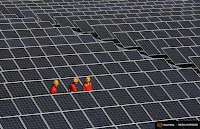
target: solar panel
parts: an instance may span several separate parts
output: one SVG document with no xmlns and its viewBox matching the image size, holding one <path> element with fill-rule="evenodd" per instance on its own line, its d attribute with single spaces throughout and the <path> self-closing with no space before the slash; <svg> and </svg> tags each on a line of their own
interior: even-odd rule
<svg viewBox="0 0 200 129">
<path fill-rule="evenodd" d="M 129 118 L 121 107 L 112 107 L 108 108 L 105 108 L 105 110 L 109 117 L 110 117 L 114 124 L 118 125 L 119 124 L 126 124 L 131 123 L 131 122 L 130 118 Z"/>
<path fill-rule="evenodd" d="M 156 120 L 178 120 L 182 121 L 189 120 L 197 120 L 199 115 L 199 78 L 198 71 L 193 70 L 194 67 L 190 68 L 197 61 L 193 61 L 194 57 L 200 56 L 199 41 L 200 30 L 199 25 L 199 14 L 197 1 L 168 1 L 164 0 L 160 1 L 145 0 L 139 1 L 131 0 L 121 1 L 117 0 L 111 1 L 102 1 L 98 0 L 92 1 L 55 0 L 23 1 L 18 0 L 12 1 L 7 1 L 3 0 L 0 6 L 0 30 L 0 73 L 0 99 L 1 110 L 0 128 L 95 128 L 131 128 L 136 129 L 140 128 L 145 129 L 154 128 Z M 82 92 L 82 85 L 85 81 L 85 76 L 91 76 L 91 80 L 94 90 L 90 92 Z M 77 93 L 67 92 L 68 85 L 71 83 L 74 77 L 78 78 Z M 58 93 L 55 95 L 50 95 L 50 89 L 54 80 L 59 80 L 60 83 L 57 89 Z"/>
<path fill-rule="evenodd" d="M 17 117 L 9 117 L 11 118 L 6 118 L 0 119 L 0 121 L 2 128 L 8 128 L 12 129 L 19 128 L 24 128 L 22 123 L 21 123 L 19 118 Z"/>
<path fill-rule="evenodd" d="M 92 92 L 92 96 L 93 95 L 95 99 L 101 107 L 109 106 L 113 106 L 117 104 L 116 103 L 112 97 L 109 93 L 108 91 L 95 91 L 97 92 Z"/>
<path fill-rule="evenodd" d="M 78 94 L 73 94 L 73 96 L 79 104 L 81 108 L 91 108 L 98 107 L 98 106 L 92 97 L 89 93 L 76 93 Z"/>
<path fill-rule="evenodd" d="M 173 118 L 188 117 L 189 116 L 182 106 L 180 104 L 178 101 L 171 101 L 169 102 L 165 102 L 161 103 Z"/>
<path fill-rule="evenodd" d="M 124 106 L 124 108 L 128 113 L 133 120 L 134 122 L 147 121 L 151 121 L 150 117 L 149 116 L 144 109 L 143 109 L 141 105 L 131 105 L 129 106 Z"/>
<path fill-rule="evenodd" d="M 152 118 L 154 120 L 169 119 L 170 118 L 168 114 L 167 113 L 159 103 L 151 103 L 149 104 L 143 104 L 142 106 L 145 108 Z"/>
<path fill-rule="evenodd" d="M 38 106 L 42 112 L 48 112 L 59 111 L 59 109 L 54 101 L 51 97 L 52 96 L 42 96 L 40 97 L 34 97 L 34 99 Z"/>
<path fill-rule="evenodd" d="M 141 103 L 148 102 L 152 102 L 153 100 L 151 98 L 147 93 L 142 87 L 137 87 L 139 88 L 129 88 L 128 91 L 133 97 L 136 101 L 136 102 Z"/>
<path fill-rule="evenodd" d="M 70 112 L 66 112 L 64 113 L 66 117 L 69 121 L 73 128 L 81 129 L 82 128 L 91 128 L 92 127 L 90 123 L 85 116 L 82 111 L 72 111 Z M 74 119 L 71 119 L 72 118 Z"/>
<path fill-rule="evenodd" d="M 14 102 L 17 106 L 21 114 L 30 114 L 39 113 L 39 111 L 31 98 L 23 98 L 21 99 L 15 99 Z"/>
<path fill-rule="evenodd" d="M 32 129 L 37 128 L 41 128 L 39 127 L 46 129 L 47 129 L 47 127 L 40 115 L 32 115 L 28 116 L 23 116 L 21 117 L 26 127 Z"/>
<path fill-rule="evenodd" d="M 50 114 L 44 114 L 43 116 L 45 120 L 48 124 L 49 127 L 52 128 L 70 128 L 70 127 L 65 119 L 61 113 L 52 113 Z M 59 121 L 55 123 L 54 124 L 55 119 Z"/>
<path fill-rule="evenodd" d="M 200 92 L 199 88 L 193 83 L 183 83 L 178 85 L 180 85 L 180 86 L 190 98 L 194 98 L 198 97 L 198 96 Z"/>
<path fill-rule="evenodd" d="M 88 117 L 94 126 L 97 127 L 108 126 L 112 125 L 110 121 L 106 115 L 102 110 L 103 109 L 93 109 L 89 110 L 86 110 L 85 112 Z"/>
<path fill-rule="evenodd" d="M 1 117 L 8 116 L 10 116 L 19 115 L 19 114 L 12 101 L 10 100 L 1 100 L 0 103 L 2 105 L 1 108 L 3 110 L 0 111 Z"/>
<path fill-rule="evenodd" d="M 198 114 L 199 114 L 199 109 L 198 111 L 199 106 L 199 102 L 198 104 L 197 100 L 193 99 L 189 100 L 182 100 L 180 101 L 181 103 L 190 114 L 190 115 L 195 116 Z"/>
</svg>

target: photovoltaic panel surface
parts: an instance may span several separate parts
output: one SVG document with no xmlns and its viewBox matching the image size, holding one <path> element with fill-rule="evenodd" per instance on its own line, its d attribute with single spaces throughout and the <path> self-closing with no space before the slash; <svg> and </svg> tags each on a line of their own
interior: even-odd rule
<svg viewBox="0 0 200 129">
<path fill-rule="evenodd" d="M 3 128 L 68 128 L 140 128 L 144 129 L 153 128 L 157 120 L 199 120 L 199 83 L 200 79 L 197 69 L 193 70 L 194 63 L 198 69 L 199 43 L 199 2 L 196 0 L 185 1 L 147 0 L 140 1 L 130 0 L 109 0 L 105 1 L 99 0 L 94 1 L 84 0 L 80 1 L 74 0 L 42 0 L 38 1 L 26 0 L 12 0 L 8 1 L 0 1 L 0 69 L 0 106 L 0 123 Z M 82 86 L 86 76 L 90 76 L 94 91 L 82 92 Z M 69 84 L 75 76 L 79 80 L 77 87 L 78 93 L 69 93 L 67 89 Z M 54 80 L 59 80 L 58 92 L 55 96 L 50 94 L 50 88 Z M 174 66 L 178 65 L 182 67 Z"/>
</svg>

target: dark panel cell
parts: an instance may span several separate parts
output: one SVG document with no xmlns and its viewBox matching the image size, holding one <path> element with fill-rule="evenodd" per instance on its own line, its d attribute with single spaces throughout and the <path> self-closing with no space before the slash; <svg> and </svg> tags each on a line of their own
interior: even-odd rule
<svg viewBox="0 0 200 129">
<path fill-rule="evenodd" d="M 73 71 L 72 71 L 70 67 L 57 67 L 59 68 L 55 68 L 55 69 L 61 78 L 70 77 L 74 77 L 75 75 Z"/>
<path fill-rule="evenodd" d="M 34 97 L 34 99 L 37 104 L 43 113 L 44 112 L 48 112 L 59 111 L 58 107 L 57 107 L 55 102 L 54 101 L 51 97 L 52 96 L 43 96 L 39 97 Z"/>
<path fill-rule="evenodd" d="M 61 113 L 53 113 L 49 114 L 45 114 L 43 115 L 45 120 L 48 124 L 49 127 L 55 129 L 59 129 L 70 128 L 67 122 L 64 118 Z M 54 121 L 57 120 L 57 122 Z"/>
<path fill-rule="evenodd" d="M 88 76 L 93 74 L 91 73 L 87 66 L 83 65 L 81 66 L 72 66 L 72 68 L 78 76 Z"/>
<path fill-rule="evenodd" d="M 101 44 L 106 51 L 118 51 L 119 50 L 115 44 L 114 42 L 110 41 L 111 42 L 101 43 Z"/>
<path fill-rule="evenodd" d="M 136 72 L 141 71 L 138 66 L 137 66 L 135 62 L 120 62 L 120 63 L 127 73 L 128 72 Z"/>
<path fill-rule="evenodd" d="M 56 21 L 63 27 L 68 26 L 73 26 L 70 22 L 66 17 L 55 17 Z"/>
<path fill-rule="evenodd" d="M 60 56 L 51 56 L 53 57 L 48 57 L 49 60 L 53 66 L 66 66 L 67 64 L 64 59 Z"/>
<path fill-rule="evenodd" d="M 166 112 L 159 103 L 151 103 L 149 104 L 144 104 L 142 105 L 147 111 L 149 113 L 153 120 L 157 120 L 168 119 L 170 118 Z"/>
<path fill-rule="evenodd" d="M 199 97 L 200 93 L 200 91 L 198 87 L 193 83 L 183 83 L 178 85 L 180 85 L 180 86 L 190 98 L 194 98 Z"/>
<path fill-rule="evenodd" d="M 6 38 L 19 38 L 19 37 L 15 31 L 2 31 L 2 32 Z"/>
<path fill-rule="evenodd" d="M 25 49 L 21 48 L 14 48 L 16 49 L 11 49 L 11 51 L 16 58 L 26 57 L 30 57 L 29 56 Z"/>
<path fill-rule="evenodd" d="M 138 103 L 148 102 L 152 102 L 152 100 L 145 90 L 142 88 L 131 88 L 127 90 L 129 91 L 129 92 Z"/>
<path fill-rule="evenodd" d="M 113 106 L 116 105 L 116 104 L 112 97 L 111 96 L 108 92 L 109 91 L 95 91 L 97 92 L 92 92 L 92 94 L 98 103 L 101 107 L 109 106 Z"/>
<path fill-rule="evenodd" d="M 38 81 L 33 81 L 35 82 L 25 82 L 26 85 L 28 89 L 34 97 L 36 95 L 41 95 L 48 94 L 49 93 L 45 87 L 42 82 Z"/>
<path fill-rule="evenodd" d="M 74 65 L 83 64 L 81 60 L 78 55 L 67 55 L 65 56 L 64 57 L 66 61 L 67 61 L 69 65 Z"/>
<path fill-rule="evenodd" d="M 187 64 L 188 63 L 186 59 L 174 48 L 170 48 L 166 49 L 163 49 L 172 61 L 176 64 Z"/>
<path fill-rule="evenodd" d="M 105 108 L 105 110 L 109 117 L 110 117 L 114 124 L 118 125 L 119 124 L 126 124 L 131 123 L 131 121 L 124 111 L 121 107 L 112 107 L 110 108 Z"/>
<path fill-rule="evenodd" d="M 26 80 L 41 80 L 41 78 L 37 71 L 33 69 L 29 70 L 26 70 L 20 71 L 25 79 Z"/>
<path fill-rule="evenodd" d="M 168 96 L 160 86 L 150 86 L 145 88 L 153 98 L 155 101 L 159 101 L 170 100 L 170 98 Z"/>
<path fill-rule="evenodd" d="M 98 60 L 102 63 L 107 62 L 114 62 L 110 55 L 107 53 L 96 53 L 94 54 Z"/>
<path fill-rule="evenodd" d="M 105 51 L 99 43 L 90 43 L 92 44 L 87 44 L 87 45 L 91 52 L 101 52 Z"/>
<path fill-rule="evenodd" d="M 0 60 L 0 65 L 3 70 L 11 70 L 18 69 L 14 61 L 12 60 Z"/>
<path fill-rule="evenodd" d="M 135 129 L 139 129 L 136 125 L 132 124 L 133 125 L 127 125 L 117 126 L 118 129 L 130 129 L 128 128 Z"/>
<path fill-rule="evenodd" d="M 48 21 L 52 23 L 53 24 L 54 24 L 54 20 L 48 15 L 50 14 L 45 14 L 41 13 L 43 14 L 37 14 L 37 15 L 41 20 L 42 21 Z"/>
<path fill-rule="evenodd" d="M 42 58 L 32 58 L 32 60 L 36 66 L 37 68 L 44 67 L 51 67 L 50 63 L 49 62 L 45 57 L 40 57 Z"/>
<path fill-rule="evenodd" d="M 122 89 L 118 89 L 120 90 L 110 90 L 110 92 L 115 99 L 118 103 L 120 105 L 130 104 L 134 104 L 135 103 L 133 99 L 131 97 L 126 90 Z"/>
<path fill-rule="evenodd" d="M 189 116 L 183 108 L 178 102 L 179 101 L 172 101 L 168 102 L 163 102 L 162 104 L 172 117 L 175 118 L 188 117 Z"/>
<path fill-rule="evenodd" d="M 130 36 L 133 41 L 144 39 L 140 33 L 138 32 L 128 32 L 127 34 Z"/>
<path fill-rule="evenodd" d="M 21 41 L 22 40 L 16 39 L 12 39 L 10 40 L 6 40 L 9 46 L 12 47 L 24 47 L 24 46 Z"/>
<path fill-rule="evenodd" d="M 64 113 L 67 118 L 72 126 L 74 128 L 78 129 L 87 128 L 91 128 L 92 127 L 89 122 L 85 116 L 82 112 L 83 111 L 75 111 L 71 112 L 66 112 Z"/>
<path fill-rule="evenodd" d="M 40 128 L 44 129 L 48 129 L 40 115 L 31 115 L 29 116 L 23 116 L 21 117 L 27 128 L 32 129 Z"/>
<path fill-rule="evenodd" d="M 119 75 L 114 75 L 115 79 L 117 80 L 121 87 L 133 87 L 137 85 L 135 83 L 128 74 L 117 74 Z"/>
<path fill-rule="evenodd" d="M 42 47 L 43 51 L 45 52 L 47 56 L 54 55 L 60 55 L 60 54 L 56 48 L 57 47 L 51 46 L 47 47 Z"/>
<path fill-rule="evenodd" d="M 132 40 L 127 34 L 128 33 L 122 32 L 124 33 L 119 32 L 121 33 L 114 33 L 114 34 L 117 39 L 118 41 L 119 39 L 119 42 L 124 46 L 122 47 L 128 48 L 129 47 L 136 46 L 135 42 L 133 41 Z"/>
<path fill-rule="evenodd" d="M 6 118 L 0 119 L 0 122 L 3 129 L 17 129 L 15 128 L 25 129 L 20 121 L 21 120 L 17 117 L 9 117 L 11 118 Z"/>
<path fill-rule="evenodd" d="M 50 36 L 56 36 L 61 35 L 57 29 L 55 28 L 51 28 L 49 29 L 45 29 L 46 33 Z"/>
<path fill-rule="evenodd" d="M 79 38 L 85 43 L 87 43 L 96 42 L 96 41 L 93 37 L 92 35 L 88 35 L 84 34 L 85 35 L 79 35 Z"/>
<path fill-rule="evenodd" d="M 156 37 L 156 36 L 153 32 L 149 31 L 145 31 L 141 32 L 141 33 L 145 39 L 155 39 Z"/>
<path fill-rule="evenodd" d="M 110 54 L 113 58 L 115 61 L 127 61 L 128 59 L 123 52 L 110 52 Z"/>
<path fill-rule="evenodd" d="M 176 99 L 180 99 L 187 98 L 187 96 L 185 94 L 180 88 L 177 84 L 172 84 L 168 85 L 164 85 L 162 86 L 165 90 L 171 97 L 171 98 L 175 100 Z"/>
<path fill-rule="evenodd" d="M 39 111 L 31 98 L 22 98 L 20 99 L 15 99 L 14 102 L 17 106 L 19 110 L 21 113 L 22 114 L 30 114 L 39 113 Z"/>
<path fill-rule="evenodd" d="M 11 84 L 6 84 L 6 85 L 13 97 L 17 97 L 30 96 L 28 92 L 23 83 L 9 83 Z"/>
<path fill-rule="evenodd" d="M 170 70 L 168 71 L 163 71 L 164 75 L 173 83 L 181 82 L 185 82 L 184 78 L 176 71 L 178 70 Z"/>
<path fill-rule="evenodd" d="M 19 115 L 19 112 L 18 114 L 17 110 L 11 100 L 1 100 L 0 103 L 1 107 L 0 114 L 1 117 L 8 116 L 12 116 Z"/>
<path fill-rule="evenodd" d="M 132 78 L 134 79 L 139 86 L 149 85 L 153 85 L 152 81 L 150 80 L 148 76 L 144 73 L 131 73 Z"/>
<path fill-rule="evenodd" d="M 92 109 L 90 110 L 86 110 L 85 112 L 86 114 L 89 118 L 92 123 L 95 127 L 107 126 L 112 125 L 110 121 L 106 115 L 102 110 L 103 109 Z"/>
<path fill-rule="evenodd" d="M 78 94 L 73 94 L 73 96 L 79 104 L 81 107 L 81 108 L 85 109 L 83 108 L 91 108 L 98 107 L 98 106 L 92 97 L 89 93 L 76 93 Z"/>
<path fill-rule="evenodd" d="M 37 37 L 47 36 L 47 35 L 43 29 L 32 29 L 31 31 L 34 36 Z"/>
<path fill-rule="evenodd" d="M 58 28 L 58 29 L 62 35 L 74 35 L 74 33 L 71 28 L 67 27 L 63 27 L 65 28 Z"/>
<path fill-rule="evenodd" d="M 59 36 L 55 37 L 51 37 L 51 39 L 53 42 L 53 43 L 57 45 L 58 43 L 58 45 L 63 44 L 68 44 L 68 43 L 63 36 Z"/>
<path fill-rule="evenodd" d="M 27 50 L 32 57 L 37 56 L 45 56 L 41 49 L 42 48 L 36 47 L 30 47 L 28 48 L 27 49 Z"/>
<path fill-rule="evenodd" d="M 23 59 L 17 59 L 15 60 L 20 69 L 23 69 L 34 68 L 34 66 L 30 59 L 29 58 L 25 58 Z"/>
<path fill-rule="evenodd" d="M 6 98 L 10 98 L 10 96 L 8 92 L 2 83 L 0 86 L 0 99 Z"/>
<path fill-rule="evenodd" d="M 98 63 L 98 62 L 94 55 L 92 54 L 83 54 L 79 55 L 85 64 L 87 64 Z"/>
<path fill-rule="evenodd" d="M 155 128 L 155 123 L 153 122 L 149 123 L 145 123 L 139 124 L 140 128 L 144 129 L 148 129 Z"/>
<path fill-rule="evenodd" d="M 17 30 L 18 35 L 19 33 L 20 38 L 30 37 L 34 37 L 33 36 L 29 30 Z"/>
<path fill-rule="evenodd" d="M 23 79 L 19 73 L 18 71 L 6 71 L 8 72 L 3 72 L 3 74 L 6 80 L 9 82 L 23 81 Z"/>
<path fill-rule="evenodd" d="M 70 95 L 71 94 L 65 94 L 61 95 L 58 95 L 54 96 L 55 99 L 63 111 L 68 110 L 70 110 L 79 109 L 78 105 L 76 103 Z"/>
<path fill-rule="evenodd" d="M 144 49 L 145 53 L 147 53 L 147 55 L 151 56 L 155 55 L 159 55 L 160 53 L 158 50 L 153 44 L 150 40 L 141 40 L 136 42 Z"/>
<path fill-rule="evenodd" d="M 167 60 L 161 59 L 157 59 L 155 60 L 151 60 L 151 61 L 156 68 L 156 69 L 161 70 L 167 69 L 171 69 L 171 67 L 169 65 L 166 61 Z"/>
<path fill-rule="evenodd" d="M 4 41 L 6 40 L 0 40 L 0 48 L 8 48 L 8 46 L 6 42 Z M 0 34 L 1 36 L 1 32 Z"/>
<path fill-rule="evenodd" d="M 142 105 L 133 105 L 129 106 L 126 106 L 124 107 L 125 109 L 133 120 L 135 122 L 152 121 L 151 120 L 150 118 L 145 111 L 141 106 Z"/>
<path fill-rule="evenodd" d="M 124 73 L 124 71 L 121 66 L 117 63 L 108 63 L 110 64 L 105 64 L 105 66 L 111 74 L 118 73 Z"/>
<path fill-rule="evenodd" d="M 58 77 L 55 71 L 53 71 L 55 70 L 51 68 L 48 68 L 44 69 L 40 69 L 38 70 L 43 79 L 49 79 L 54 78 L 58 78 Z"/>
<path fill-rule="evenodd" d="M 156 72 L 147 72 L 148 75 L 152 80 L 155 84 L 162 84 L 169 83 L 169 82 L 165 76 L 159 71 L 154 71 Z"/>
<path fill-rule="evenodd" d="M 108 75 L 106 76 L 98 76 L 97 78 L 105 89 L 119 88 L 119 86 L 112 76 Z"/>
<path fill-rule="evenodd" d="M 88 65 L 88 66 L 93 73 L 95 75 L 108 74 L 107 70 L 105 68 L 102 64 L 97 64 L 95 65 Z"/>
<path fill-rule="evenodd" d="M 45 37 L 41 38 L 36 38 L 36 39 L 40 45 L 53 45 L 53 43 L 50 39 L 49 37 Z"/>
<path fill-rule="evenodd" d="M 199 81 L 200 79 L 200 78 L 196 72 L 192 69 L 181 69 L 179 70 L 178 70 L 184 78 L 188 81 Z"/>
<path fill-rule="evenodd" d="M 13 58 L 9 50 L 5 49 L 0 49 L 0 54 L 1 52 L 0 59 Z"/>
<path fill-rule="evenodd" d="M 150 71 L 157 70 L 155 68 L 150 61 L 151 60 L 143 60 L 139 61 L 135 61 L 142 71 Z"/>
<path fill-rule="evenodd" d="M 65 38 L 68 42 L 70 44 L 82 43 L 82 42 L 79 38 L 79 37 L 74 35 L 72 36 L 65 36 Z"/>
<path fill-rule="evenodd" d="M 200 111 L 199 108 L 200 110 L 200 105 L 197 101 L 196 99 L 192 99 L 190 100 L 182 100 L 180 101 L 181 103 L 190 114 L 192 116 L 198 116 L 199 113 L 200 115 Z"/>
</svg>

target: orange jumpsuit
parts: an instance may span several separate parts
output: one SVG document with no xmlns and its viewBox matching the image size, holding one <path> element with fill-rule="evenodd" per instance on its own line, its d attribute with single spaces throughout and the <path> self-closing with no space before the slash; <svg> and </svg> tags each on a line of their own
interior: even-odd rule
<svg viewBox="0 0 200 129">
<path fill-rule="evenodd" d="M 57 94 L 57 89 L 55 85 L 53 85 L 50 90 L 51 94 Z"/>
<path fill-rule="evenodd" d="M 77 89 L 75 84 L 73 83 L 71 83 L 68 88 L 68 92 L 77 92 Z"/>
<path fill-rule="evenodd" d="M 92 83 L 90 82 L 87 83 L 86 81 L 83 85 L 83 91 L 92 91 L 93 90 Z"/>
</svg>

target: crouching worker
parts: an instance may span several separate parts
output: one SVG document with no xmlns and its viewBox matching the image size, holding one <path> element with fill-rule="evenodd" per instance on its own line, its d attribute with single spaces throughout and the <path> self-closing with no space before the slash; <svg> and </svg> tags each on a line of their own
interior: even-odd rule
<svg viewBox="0 0 200 129">
<path fill-rule="evenodd" d="M 77 90 L 76 86 L 78 83 L 78 79 L 76 78 L 74 78 L 73 81 L 74 82 L 70 84 L 68 88 L 68 92 L 77 92 Z"/>
<path fill-rule="evenodd" d="M 53 84 L 50 89 L 51 94 L 57 94 L 57 87 L 59 84 L 58 80 L 54 80 Z"/>
<path fill-rule="evenodd" d="M 90 77 L 86 77 L 85 82 L 83 85 L 83 91 L 92 91 L 93 89 L 93 88 L 92 84 L 90 80 L 91 80 Z"/>
</svg>

